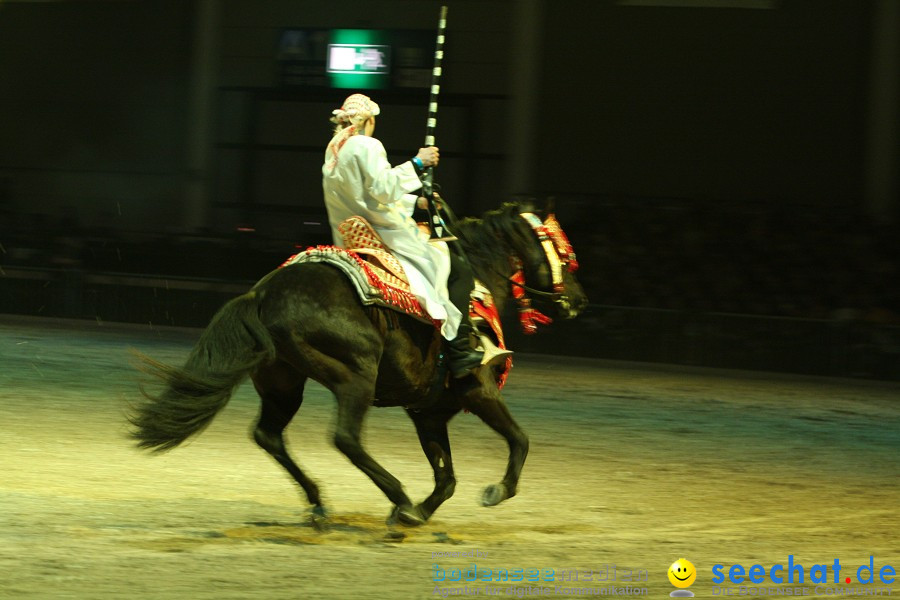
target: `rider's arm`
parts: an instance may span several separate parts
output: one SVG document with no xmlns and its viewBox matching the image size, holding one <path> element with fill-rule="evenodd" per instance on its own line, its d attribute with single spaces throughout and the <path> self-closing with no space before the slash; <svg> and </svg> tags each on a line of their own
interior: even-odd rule
<svg viewBox="0 0 900 600">
<path fill-rule="evenodd" d="M 363 184 L 369 196 L 378 202 L 384 204 L 395 203 L 405 195 L 417 191 L 422 185 L 417 172 L 412 162 L 408 161 L 392 167 L 387 159 L 386 152 L 381 142 L 374 138 L 363 136 L 354 136 L 351 140 L 355 141 L 354 155 L 361 172 Z"/>
</svg>

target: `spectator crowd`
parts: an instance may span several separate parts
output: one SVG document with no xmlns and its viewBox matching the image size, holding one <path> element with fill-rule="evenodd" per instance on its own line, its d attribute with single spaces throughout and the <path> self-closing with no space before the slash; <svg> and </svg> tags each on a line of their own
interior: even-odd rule
<svg viewBox="0 0 900 600">
<path fill-rule="evenodd" d="M 823 319 L 850 319 L 900 325 L 900 237 L 897 225 L 877 226 L 863 215 L 819 207 L 725 204 L 690 201 L 606 200 L 565 198 L 558 200 L 560 219 L 576 250 L 581 268 L 578 275 L 592 302 L 601 305 Z M 228 235 L 159 235 L 92 229 L 73 219 L 6 213 L 0 221 L 0 267 L 50 268 L 208 278 L 255 280 L 279 264 L 298 248 L 328 242 L 328 233 L 299 235 L 293 240 L 270 239 L 260 232 L 236 231 Z"/>
</svg>

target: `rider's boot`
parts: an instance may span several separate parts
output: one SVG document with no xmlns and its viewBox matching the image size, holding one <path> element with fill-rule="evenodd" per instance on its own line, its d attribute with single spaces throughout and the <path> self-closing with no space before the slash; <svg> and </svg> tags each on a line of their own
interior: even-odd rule
<svg viewBox="0 0 900 600">
<path fill-rule="evenodd" d="M 461 378 L 472 372 L 481 365 L 484 353 L 473 348 L 472 341 L 472 335 L 473 327 L 465 317 L 460 324 L 455 339 L 447 341 L 447 354 L 450 372 L 454 378 Z"/>
</svg>

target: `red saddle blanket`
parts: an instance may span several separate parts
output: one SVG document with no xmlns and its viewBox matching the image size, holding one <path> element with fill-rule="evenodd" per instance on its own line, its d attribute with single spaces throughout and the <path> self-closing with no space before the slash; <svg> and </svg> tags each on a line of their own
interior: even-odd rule
<svg viewBox="0 0 900 600">
<path fill-rule="evenodd" d="M 410 290 L 408 283 L 389 273 L 380 267 L 366 260 L 358 252 L 333 246 L 315 246 L 307 249 L 290 257 L 282 266 L 311 262 L 326 263 L 338 268 L 347 275 L 364 305 L 377 305 L 393 309 L 428 323 L 438 326 L 425 311 L 416 297 Z"/>
</svg>

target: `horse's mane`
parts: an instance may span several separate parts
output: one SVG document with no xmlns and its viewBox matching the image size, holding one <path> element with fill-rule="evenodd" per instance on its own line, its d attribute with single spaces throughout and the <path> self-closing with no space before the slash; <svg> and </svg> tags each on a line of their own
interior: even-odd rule
<svg viewBox="0 0 900 600">
<path fill-rule="evenodd" d="M 453 228 L 454 233 L 460 240 L 474 271 L 483 277 L 490 273 L 504 273 L 509 267 L 509 256 L 513 254 L 515 248 L 526 248 L 529 241 L 527 233 L 522 226 L 523 221 L 519 216 L 523 206 L 515 202 L 507 202 L 497 209 L 486 212 L 480 219 L 468 217 L 457 222 Z"/>
</svg>

